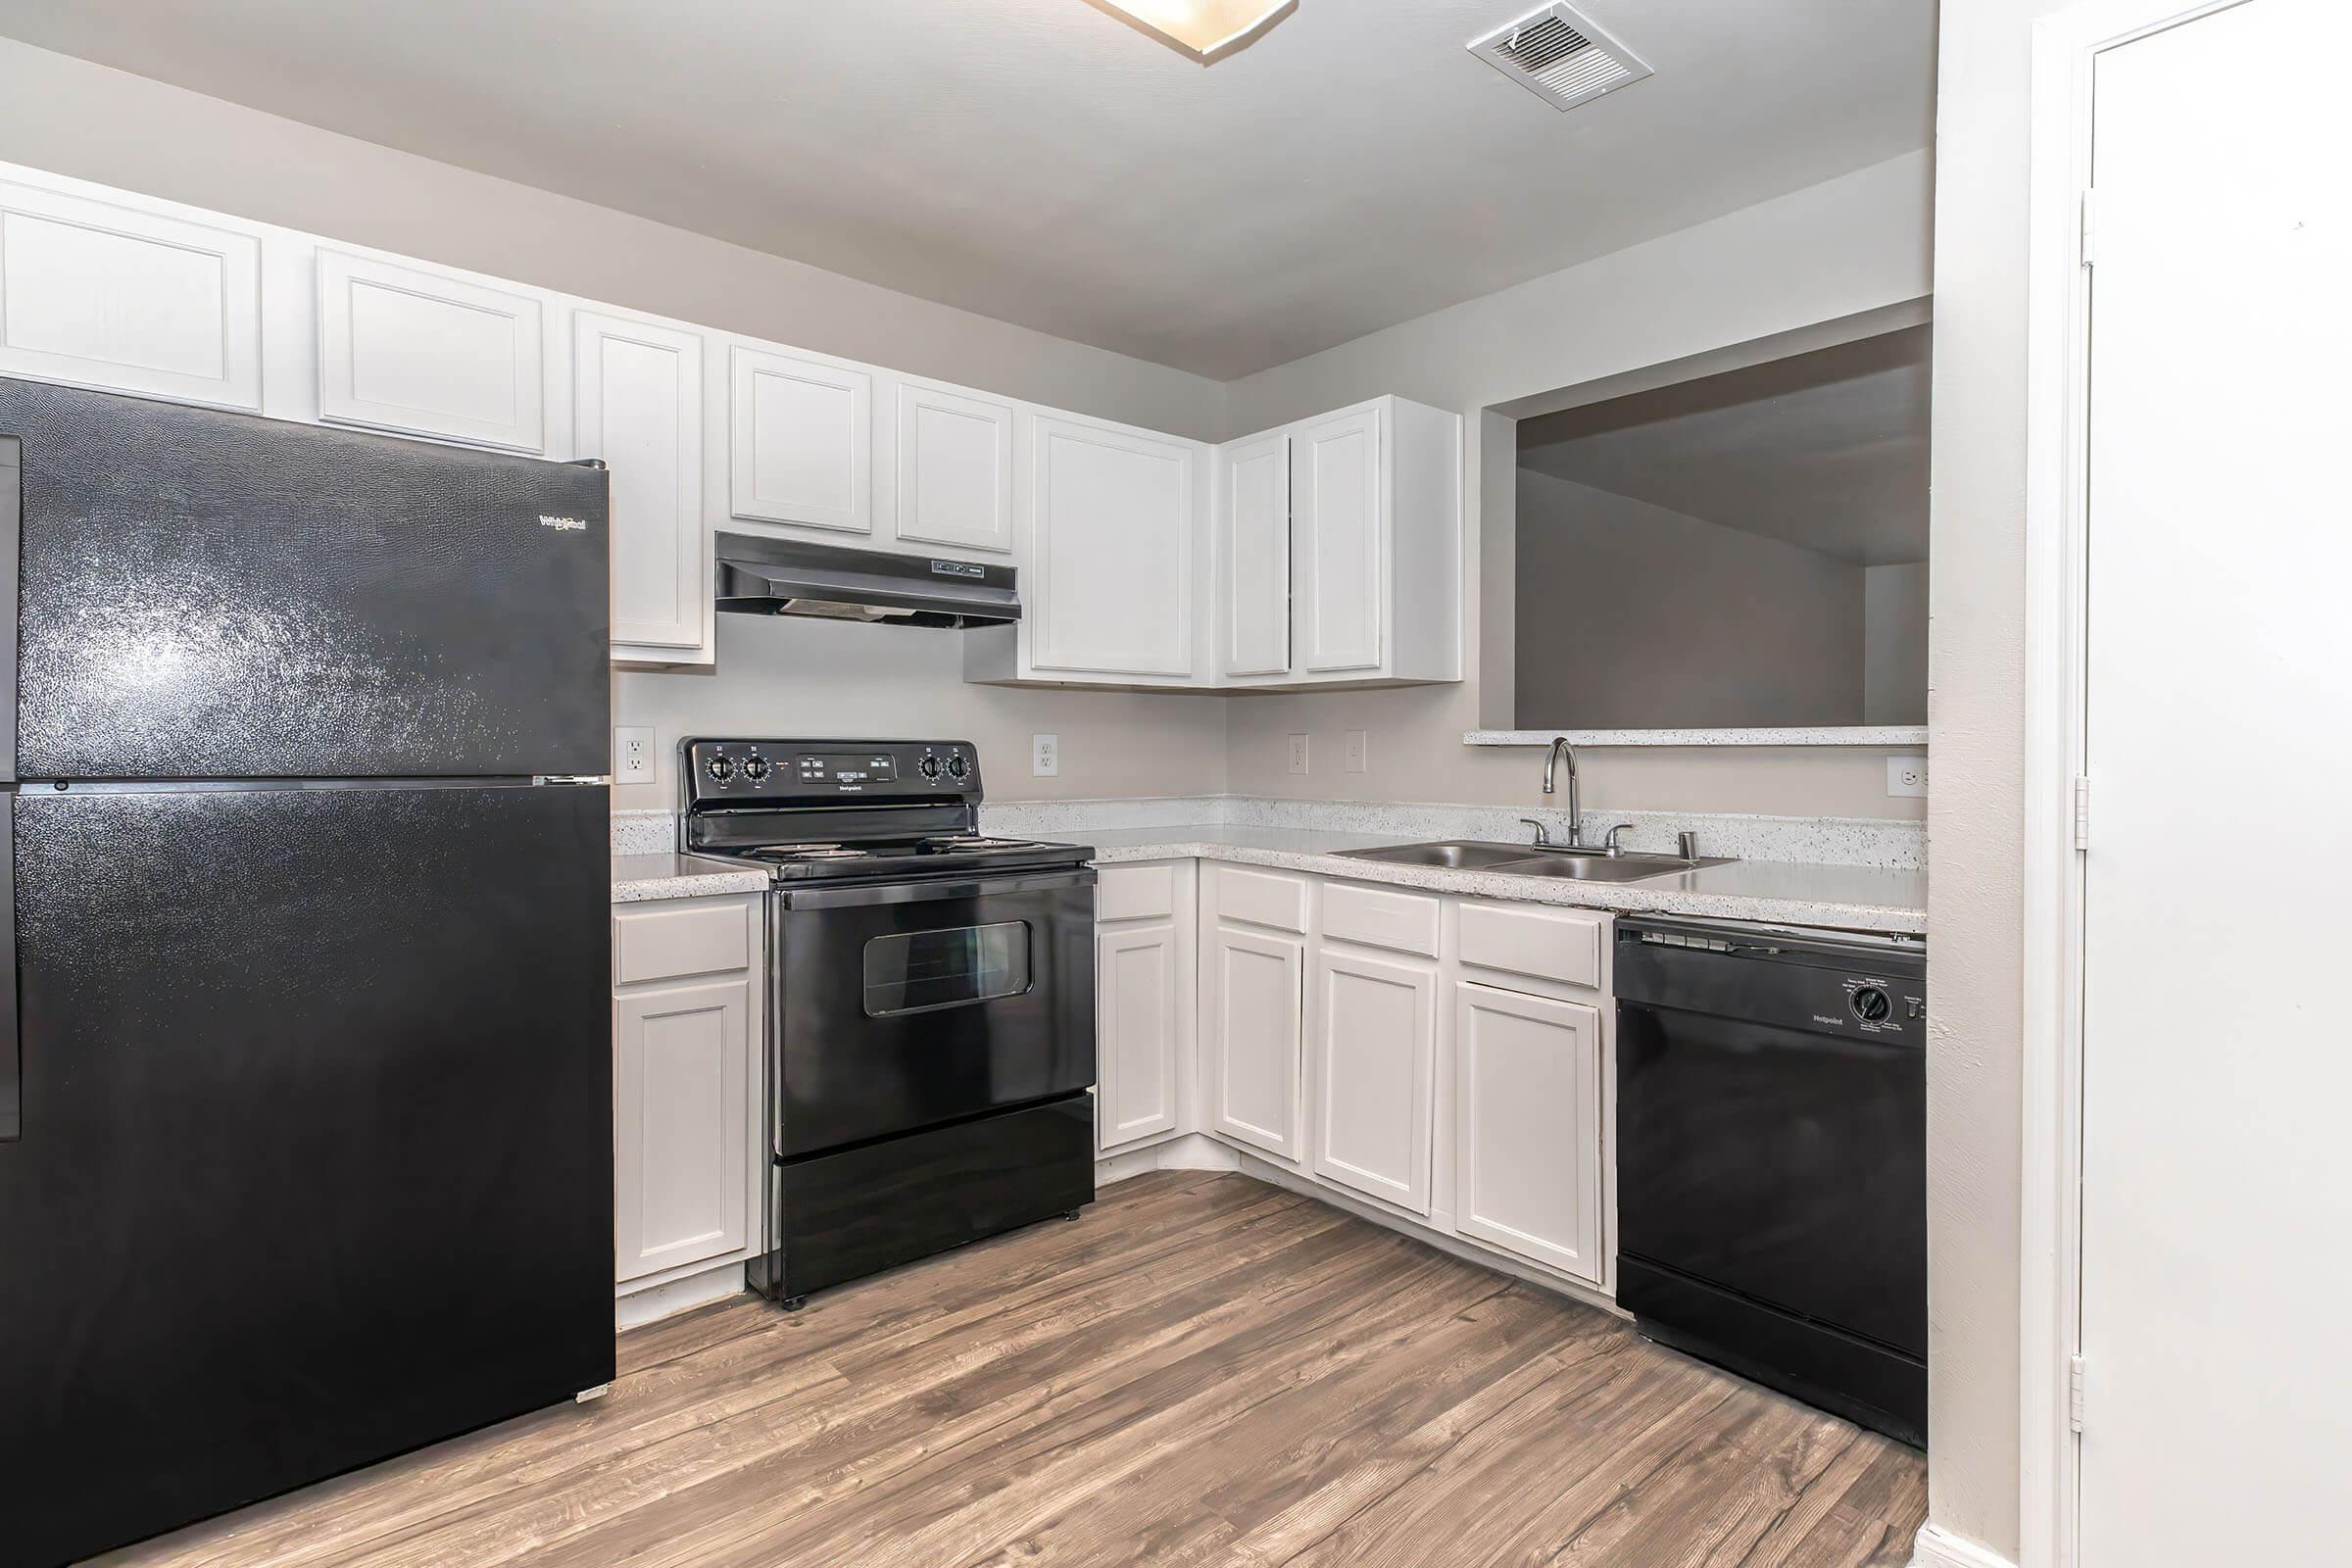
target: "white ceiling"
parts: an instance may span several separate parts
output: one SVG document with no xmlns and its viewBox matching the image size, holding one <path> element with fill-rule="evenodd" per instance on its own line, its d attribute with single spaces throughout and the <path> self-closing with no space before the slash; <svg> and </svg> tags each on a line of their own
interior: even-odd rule
<svg viewBox="0 0 2352 1568">
<path fill-rule="evenodd" d="M 1921 563 L 1928 558 L 1930 467 L 1930 328 L 1922 326 L 1521 421 L 1520 466 L 1867 566 Z"/>
<path fill-rule="evenodd" d="M 1083 0 L 15 0 L 0 10 L 0 33 L 324 127 L 592 201 L 1089 343 L 1228 379 L 1926 145 L 1932 130 L 1934 0 L 1593 0 L 1588 10 L 1652 64 L 1656 76 L 1563 115 L 1469 54 L 1462 45 L 1532 8 L 1536 0 L 1306 0 L 1242 52 L 1204 69 Z"/>
</svg>

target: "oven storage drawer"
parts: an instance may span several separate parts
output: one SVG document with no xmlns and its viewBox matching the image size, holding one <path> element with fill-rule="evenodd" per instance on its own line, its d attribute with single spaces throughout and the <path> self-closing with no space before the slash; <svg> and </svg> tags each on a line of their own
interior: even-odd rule
<svg viewBox="0 0 2352 1568">
<path fill-rule="evenodd" d="M 1089 1096 L 1081 1094 L 787 1164 L 771 1162 L 766 1251 L 751 1260 L 751 1283 L 771 1298 L 786 1299 L 939 1252 L 974 1240 L 1079 1209 L 1094 1200 L 1094 1129 Z"/>
<path fill-rule="evenodd" d="M 1095 951 L 1096 872 L 1083 866 L 1048 872 L 779 891 L 773 895 L 772 1051 L 769 1078 L 776 1135 L 774 1154 L 793 1159 L 1080 1092 L 1096 1079 Z"/>
</svg>

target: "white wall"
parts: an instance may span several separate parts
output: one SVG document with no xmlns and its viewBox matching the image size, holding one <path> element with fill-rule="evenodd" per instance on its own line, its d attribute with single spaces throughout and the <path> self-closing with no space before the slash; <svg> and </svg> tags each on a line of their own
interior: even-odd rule
<svg viewBox="0 0 2352 1568">
<path fill-rule="evenodd" d="M 1847 725 L 1865 722 L 1866 571 L 1848 562 L 1524 467 L 1517 476 L 1515 711 L 1519 728 L 1681 728 Z"/>
<path fill-rule="evenodd" d="M 925 301 L 679 229 L 308 126 L 88 63 L 0 39 L 0 159 L 231 214 L 1181 434 L 1216 436 L 1223 392 L 1219 383 Z M 685 727 L 786 733 L 828 727 L 847 733 L 951 733 L 981 745 L 992 794 L 1004 798 L 1220 790 L 1224 786 L 1224 712 L 1216 697 L 1010 691 L 964 685 L 956 634 L 806 624 L 758 640 L 722 616 L 720 676 L 617 674 L 615 723 L 654 724 L 665 744 Z M 1059 734 L 1064 752 L 1057 779 L 1029 778 L 1028 735 L 1039 729 Z M 662 784 L 615 791 L 621 808 L 669 805 L 666 754 Z"/>
<path fill-rule="evenodd" d="M 1872 566 L 1863 570 L 1865 665 L 1864 723 L 1871 725 L 1919 725 L 1927 722 L 1926 699 L 1929 671 L 1929 565 L 1925 563 Z"/>
<path fill-rule="evenodd" d="M 1930 1171 L 1931 1519 L 2014 1560 L 2019 1548 L 2019 1222 L 2021 1143 L 2023 703 L 2028 177 L 2032 22 L 2069 0 L 1970 0 L 1941 9 L 1938 62 L 1931 576 L 1933 661 L 1930 927 L 1933 935 L 1929 1075 Z"/>
<path fill-rule="evenodd" d="M 1493 600 L 1509 567 L 1482 551 L 1481 492 L 1509 485 L 1515 457 L 1487 450 L 1510 425 L 1481 416 L 1485 408 L 1923 298 L 1930 293 L 1931 160 L 1926 152 L 1904 156 L 1228 384 L 1227 433 L 1239 435 L 1387 391 L 1464 413 L 1468 436 L 1465 518 L 1473 594 L 1466 620 L 1509 647 L 1509 612 Z M 1230 723 L 1231 787 L 1238 791 L 1298 796 L 1531 804 L 1540 800 L 1538 761 L 1526 751 L 1463 748 L 1462 732 L 1508 720 L 1508 693 L 1489 692 L 1475 645 L 1461 686 L 1236 699 Z M 1888 799 L 1879 753 L 1695 748 L 1594 752 L 1586 761 L 1587 796 L 1597 806 L 1667 810 L 1820 813 L 1890 817 L 1921 814 L 1921 801 Z M 1348 728 L 1371 731 L 1371 766 L 1362 775 L 1336 771 Z M 1311 774 L 1288 773 L 1286 735 L 1313 735 Z"/>
</svg>

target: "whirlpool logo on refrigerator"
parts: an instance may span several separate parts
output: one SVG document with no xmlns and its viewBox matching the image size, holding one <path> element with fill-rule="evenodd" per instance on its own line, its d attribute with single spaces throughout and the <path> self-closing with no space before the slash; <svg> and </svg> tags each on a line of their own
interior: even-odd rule
<svg viewBox="0 0 2352 1568">
<path fill-rule="evenodd" d="M 539 524 L 543 527 L 562 532 L 584 532 L 587 527 L 586 520 L 577 517 L 541 514 L 538 518 Z"/>
</svg>

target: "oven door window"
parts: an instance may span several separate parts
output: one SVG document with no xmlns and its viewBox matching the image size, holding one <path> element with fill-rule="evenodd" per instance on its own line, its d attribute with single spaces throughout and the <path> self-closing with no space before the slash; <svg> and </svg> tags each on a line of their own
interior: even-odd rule
<svg viewBox="0 0 2352 1568">
<path fill-rule="evenodd" d="M 1024 993 L 1030 988 L 1032 971 L 1029 923 L 1012 921 L 941 930 L 892 934 L 873 938 L 864 945 L 862 964 L 863 1011 L 876 1018 L 971 1004 Z"/>
</svg>

